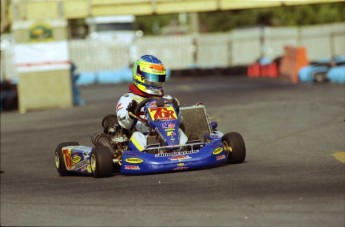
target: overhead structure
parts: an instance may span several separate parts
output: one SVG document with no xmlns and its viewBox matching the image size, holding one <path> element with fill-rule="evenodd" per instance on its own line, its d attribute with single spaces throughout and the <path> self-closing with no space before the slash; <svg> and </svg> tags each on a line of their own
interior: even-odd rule
<svg viewBox="0 0 345 227">
<path fill-rule="evenodd" d="M 215 11 L 256 8 L 272 7 L 305 4 L 337 2 L 340 1 L 326 0 L 268 0 L 264 1 L 260 0 L 103 0 L 97 1 L 93 0 L 91 6 L 91 10 L 90 14 L 93 16 L 99 16 L 105 14 L 128 14 L 139 15 L 162 14 L 189 12 L 196 12 Z"/>
<path fill-rule="evenodd" d="M 288 6 L 306 4 L 311 4 L 341 2 L 345 0 L 268 0 L 264 1 L 260 0 L 12 0 L 12 5 L 10 8 L 13 20 L 57 19 L 63 19 L 83 18 L 91 16 L 124 15 L 124 14 L 137 15 L 167 14 L 171 13 L 194 12 L 216 11 L 257 8 Z M 1 2 L 7 2 L 9 5 L 11 1 L 2 0 Z"/>
</svg>

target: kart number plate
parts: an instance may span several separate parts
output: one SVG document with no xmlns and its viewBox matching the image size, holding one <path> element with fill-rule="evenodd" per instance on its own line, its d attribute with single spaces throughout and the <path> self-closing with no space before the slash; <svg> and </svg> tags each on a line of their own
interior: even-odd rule
<svg viewBox="0 0 345 227">
<path fill-rule="evenodd" d="M 177 116 L 175 110 L 172 106 L 167 106 L 169 107 L 152 107 L 148 108 L 149 113 L 152 120 L 176 120 L 177 118 Z"/>
</svg>

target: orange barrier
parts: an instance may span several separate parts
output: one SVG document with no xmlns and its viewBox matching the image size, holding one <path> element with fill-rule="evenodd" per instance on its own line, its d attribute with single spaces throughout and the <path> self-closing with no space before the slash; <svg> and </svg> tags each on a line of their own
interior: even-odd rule
<svg viewBox="0 0 345 227">
<path fill-rule="evenodd" d="M 261 68 L 261 72 L 260 73 L 262 77 L 277 78 L 278 76 L 278 68 L 276 63 L 270 63 L 272 64 L 262 65 L 261 64 L 260 70 Z"/>
<path fill-rule="evenodd" d="M 253 78 L 264 77 L 277 78 L 278 76 L 278 68 L 276 63 L 274 62 L 270 64 L 268 64 L 260 65 L 259 63 L 255 63 L 247 66 L 247 76 Z"/>
<path fill-rule="evenodd" d="M 255 63 L 255 64 L 248 65 L 247 70 L 247 75 L 248 77 L 252 77 L 256 78 L 260 76 L 260 67 L 259 63 Z"/>
<path fill-rule="evenodd" d="M 282 76 L 290 78 L 293 83 L 298 83 L 298 73 L 300 69 L 304 66 L 308 65 L 309 61 L 308 62 L 306 50 L 304 47 L 302 47 L 284 46 L 285 53 L 282 58 L 279 70 L 279 74 Z"/>
</svg>

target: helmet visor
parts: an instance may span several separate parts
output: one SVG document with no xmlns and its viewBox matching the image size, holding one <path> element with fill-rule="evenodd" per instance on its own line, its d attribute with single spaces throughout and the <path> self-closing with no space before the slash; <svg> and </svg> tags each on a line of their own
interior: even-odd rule
<svg viewBox="0 0 345 227">
<path fill-rule="evenodd" d="M 140 72 L 140 75 L 144 77 L 145 80 L 150 82 L 157 83 L 164 83 L 165 81 L 166 74 L 162 74 L 162 75 L 155 74 L 144 72 Z"/>
<path fill-rule="evenodd" d="M 140 70 L 140 66 L 138 66 L 137 69 L 137 74 L 138 74 L 143 77 L 144 80 L 153 83 L 164 83 L 165 81 L 166 74 L 165 69 L 160 72 L 160 74 L 151 73 Z"/>
</svg>

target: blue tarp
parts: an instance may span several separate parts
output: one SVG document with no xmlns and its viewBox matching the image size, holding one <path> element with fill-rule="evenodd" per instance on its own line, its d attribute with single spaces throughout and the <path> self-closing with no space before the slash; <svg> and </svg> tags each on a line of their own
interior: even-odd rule
<svg viewBox="0 0 345 227">
<path fill-rule="evenodd" d="M 338 56 L 331 59 L 327 58 L 321 59 L 317 61 L 310 65 L 301 68 L 298 74 L 299 78 L 300 81 L 306 83 L 313 83 L 315 80 L 314 75 L 315 77 L 316 73 L 320 73 L 324 74 L 329 81 L 329 82 L 339 84 L 345 84 L 345 56 Z"/>
<path fill-rule="evenodd" d="M 345 65 L 340 65 L 342 66 L 337 66 L 330 69 L 327 74 L 327 78 L 331 81 L 329 82 L 340 84 L 345 84 Z"/>
<path fill-rule="evenodd" d="M 314 74 L 318 72 L 322 72 L 326 73 L 328 71 L 328 67 L 324 66 L 320 66 L 308 65 L 310 66 L 306 66 L 300 69 L 299 74 L 299 79 L 301 82 L 308 83 L 313 83 L 314 81 Z"/>
</svg>

